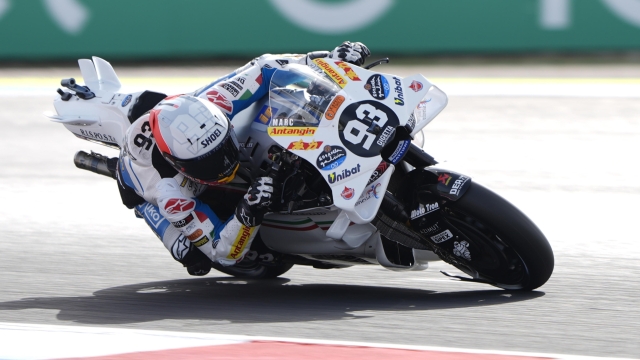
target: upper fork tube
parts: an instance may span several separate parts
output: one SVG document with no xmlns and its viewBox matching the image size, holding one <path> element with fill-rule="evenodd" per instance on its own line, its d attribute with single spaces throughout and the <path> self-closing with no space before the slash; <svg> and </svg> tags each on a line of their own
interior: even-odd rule
<svg viewBox="0 0 640 360">
<path fill-rule="evenodd" d="M 411 165 L 416 168 L 423 168 L 435 165 L 439 163 L 430 155 L 425 152 L 414 144 L 410 144 L 408 151 L 403 160 Z"/>
</svg>

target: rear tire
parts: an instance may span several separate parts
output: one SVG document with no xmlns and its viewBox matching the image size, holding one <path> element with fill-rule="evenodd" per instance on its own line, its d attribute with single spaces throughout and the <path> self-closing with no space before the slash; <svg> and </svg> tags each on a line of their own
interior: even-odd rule
<svg viewBox="0 0 640 360">
<path fill-rule="evenodd" d="M 554 254 L 546 238 L 536 225 L 524 214 L 509 202 L 490 190 L 477 183 L 472 183 L 466 193 L 456 201 L 445 201 L 443 205 L 444 218 L 470 239 L 471 245 L 475 248 L 477 261 L 461 261 L 452 264 L 475 278 L 501 288 L 513 290 L 532 290 L 541 286 L 550 278 L 554 267 Z"/>
<path fill-rule="evenodd" d="M 270 279 L 275 278 L 283 274 L 293 267 L 294 264 L 290 263 L 281 263 L 269 266 L 260 264 L 253 264 L 244 266 L 242 263 L 231 266 L 223 266 L 218 263 L 213 263 L 212 268 L 225 274 L 240 278 L 251 279 Z"/>
</svg>

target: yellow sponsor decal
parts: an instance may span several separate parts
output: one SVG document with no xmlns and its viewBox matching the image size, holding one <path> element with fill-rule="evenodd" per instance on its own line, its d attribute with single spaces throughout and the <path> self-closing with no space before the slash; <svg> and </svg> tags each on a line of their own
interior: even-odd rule
<svg viewBox="0 0 640 360">
<path fill-rule="evenodd" d="M 200 239 L 193 243 L 196 247 L 199 247 L 207 243 L 210 240 L 205 236 L 201 238 Z"/>
<path fill-rule="evenodd" d="M 230 253 L 227 258 L 235 260 L 240 256 L 248 243 L 252 235 L 256 228 L 257 227 L 248 227 L 243 224 L 231 248 Z"/>
<path fill-rule="evenodd" d="M 313 60 L 322 70 L 342 88 L 346 86 L 347 82 L 345 78 L 338 73 L 335 69 L 328 64 L 328 63 L 321 59 L 317 59 Z"/>
<path fill-rule="evenodd" d="M 270 136 L 313 136 L 317 130 L 315 128 L 307 127 L 269 127 L 268 132 Z"/>
</svg>

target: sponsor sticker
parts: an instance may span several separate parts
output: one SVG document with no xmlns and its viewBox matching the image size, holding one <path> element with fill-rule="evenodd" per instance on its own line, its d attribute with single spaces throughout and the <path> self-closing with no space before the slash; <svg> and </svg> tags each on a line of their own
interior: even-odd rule
<svg viewBox="0 0 640 360">
<path fill-rule="evenodd" d="M 315 128 L 307 127 L 268 127 L 268 134 L 271 136 L 313 136 L 317 130 Z"/>
<path fill-rule="evenodd" d="M 231 251 L 227 257 L 229 259 L 237 260 L 245 248 L 248 244 L 251 237 L 253 233 L 256 228 L 254 227 L 249 227 L 242 225 L 240 230 L 234 242 L 231 247 Z"/>
<path fill-rule="evenodd" d="M 389 164 L 383 160 L 376 168 L 370 177 L 369 181 L 368 179 L 368 184 L 372 183 L 381 177 L 383 173 L 387 170 Z"/>
<path fill-rule="evenodd" d="M 170 198 L 164 206 L 164 210 L 169 214 L 175 214 L 190 211 L 194 209 L 195 205 L 195 201 L 188 199 Z"/>
<path fill-rule="evenodd" d="M 84 136 L 84 137 L 112 143 L 117 143 L 116 139 L 113 136 L 109 135 L 86 130 L 80 129 L 80 135 Z"/>
<path fill-rule="evenodd" d="M 454 255 L 458 256 L 470 261 L 471 257 L 470 252 L 468 248 L 469 247 L 469 243 L 465 241 L 457 242 L 458 241 L 454 242 L 454 250 L 453 248 Z"/>
<path fill-rule="evenodd" d="M 400 124 L 397 115 L 387 106 L 381 102 L 370 100 L 366 100 L 350 104 L 341 113 L 339 120 L 339 136 L 342 143 L 346 148 L 355 154 L 362 157 L 373 157 L 379 155 L 383 146 L 395 136 L 395 128 Z"/>
<path fill-rule="evenodd" d="M 207 236 L 203 236 L 203 237 L 192 243 L 197 247 L 199 247 L 205 245 L 209 240 Z"/>
<path fill-rule="evenodd" d="M 436 222 L 436 224 L 432 225 L 425 229 L 420 229 L 420 233 L 424 234 L 428 234 L 436 231 L 439 230 L 439 226 Z"/>
<path fill-rule="evenodd" d="M 295 142 L 291 142 L 287 148 L 289 150 L 315 150 L 319 149 L 322 144 L 322 141 L 316 142 L 318 141 L 313 140 L 310 142 L 304 142 L 301 138 L 301 140 Z"/>
<path fill-rule="evenodd" d="M 346 150 L 342 147 L 338 146 L 325 145 L 323 151 L 318 157 L 316 163 L 317 167 L 321 169 L 326 171 L 335 169 L 338 167 L 346 160 L 347 154 Z"/>
<path fill-rule="evenodd" d="M 278 109 L 277 108 L 273 108 L 267 105 L 264 105 L 261 109 L 254 121 L 265 125 L 268 125 L 272 117 L 272 113 L 277 113 Z"/>
<path fill-rule="evenodd" d="M 325 117 L 329 120 L 333 120 L 334 119 L 336 114 L 340 107 L 344 102 L 345 101 L 345 97 L 341 95 L 337 95 L 331 103 L 325 113 Z"/>
<path fill-rule="evenodd" d="M 195 232 L 187 236 L 187 239 L 190 241 L 194 241 L 203 235 L 203 231 L 201 229 L 197 229 Z"/>
<path fill-rule="evenodd" d="M 375 184 L 370 186 L 364 194 L 360 197 L 355 206 L 358 206 L 372 198 L 379 199 L 380 195 L 379 188 L 381 185 L 381 183 L 377 183 Z"/>
<path fill-rule="evenodd" d="M 459 195 L 459 193 L 462 187 L 469 179 L 469 177 L 463 176 L 462 176 L 453 182 L 452 188 L 449 193 L 453 195 Z"/>
<path fill-rule="evenodd" d="M 420 82 L 413 80 L 409 87 L 410 88 L 415 92 L 418 92 L 423 89 L 423 84 Z"/>
<path fill-rule="evenodd" d="M 430 237 L 432 241 L 433 241 L 436 243 L 441 243 L 445 241 L 453 238 L 453 235 L 448 229 L 440 233 Z"/>
<path fill-rule="evenodd" d="M 379 146 L 383 147 L 387 142 L 393 136 L 395 132 L 395 128 L 390 126 L 386 126 L 381 135 L 378 138 L 376 142 Z"/>
<path fill-rule="evenodd" d="M 411 220 L 413 220 L 419 218 L 435 211 L 439 210 L 439 206 L 438 202 L 436 202 L 432 204 L 419 204 L 419 207 L 416 209 L 411 211 Z"/>
<path fill-rule="evenodd" d="M 347 82 L 334 68 L 330 66 L 330 64 L 325 61 L 321 59 L 314 59 L 313 61 L 329 76 L 332 80 L 342 88 L 346 86 Z"/>
<path fill-rule="evenodd" d="M 283 67 L 288 64 L 289 64 L 289 61 L 285 59 L 278 59 L 274 61 L 279 64 L 279 65 Z"/>
<path fill-rule="evenodd" d="M 329 183 L 331 184 L 342 181 L 343 180 L 347 178 L 360 172 L 361 168 L 361 164 L 357 164 L 357 165 L 353 167 L 350 169 L 343 169 L 342 172 L 338 173 L 334 172 L 328 175 L 327 178 Z"/>
<path fill-rule="evenodd" d="M 389 94 L 390 86 L 388 82 L 384 76 L 377 74 L 368 78 L 367 82 L 364 86 L 365 90 L 369 92 L 372 97 L 378 100 L 382 100 L 386 99 Z"/>
<path fill-rule="evenodd" d="M 229 92 L 230 95 L 235 98 L 238 97 L 239 93 L 240 90 L 228 83 L 223 83 L 219 85 L 222 89 L 224 89 Z"/>
<path fill-rule="evenodd" d="M 346 200 L 349 200 L 353 198 L 355 193 L 355 191 L 353 188 L 349 188 L 345 186 L 345 187 L 340 196 Z"/>
<path fill-rule="evenodd" d="M 212 133 L 201 141 L 200 142 L 204 149 L 205 148 L 210 145 L 215 143 L 215 139 L 216 141 L 222 134 L 220 129 L 215 129 Z"/>
<path fill-rule="evenodd" d="M 217 106 L 223 111 L 229 114 L 233 113 L 233 106 L 232 102 L 228 100 L 225 96 L 221 94 L 216 90 L 211 90 L 206 93 L 207 99 L 215 105 Z"/>
<path fill-rule="evenodd" d="M 389 159 L 391 163 L 395 165 L 396 164 L 400 161 L 408 150 L 410 144 L 410 140 L 403 140 L 398 142 L 398 144 L 396 148 L 392 154 Z"/>
<path fill-rule="evenodd" d="M 451 176 L 449 174 L 443 173 L 445 174 L 440 174 L 438 178 L 438 182 L 439 182 L 445 185 L 448 185 L 451 180 Z"/>
<path fill-rule="evenodd" d="M 194 218 L 192 214 L 190 214 L 185 218 L 184 219 L 171 223 L 177 228 L 181 228 L 186 226 L 193 221 Z"/>
<path fill-rule="evenodd" d="M 123 107 L 125 107 L 131 102 L 132 98 L 132 95 L 127 95 L 123 100 L 121 103 L 122 108 Z"/>
<path fill-rule="evenodd" d="M 394 97 L 394 102 L 395 104 L 400 106 L 404 106 L 404 96 L 402 87 L 402 83 L 400 79 L 394 76 L 393 79 L 395 83 L 394 91 L 396 92 L 396 97 Z"/>
<path fill-rule="evenodd" d="M 344 62 L 340 61 L 336 61 L 335 64 L 345 72 L 346 76 L 352 80 L 353 81 L 361 81 L 357 74 L 351 67 L 349 63 Z"/>
</svg>

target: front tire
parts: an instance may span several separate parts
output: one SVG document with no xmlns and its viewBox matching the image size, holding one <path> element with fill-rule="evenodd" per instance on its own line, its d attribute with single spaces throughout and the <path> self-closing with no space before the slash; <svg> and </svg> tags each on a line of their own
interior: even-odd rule
<svg viewBox="0 0 640 360">
<path fill-rule="evenodd" d="M 509 202 L 490 190 L 477 183 L 472 183 L 466 193 L 456 201 L 443 201 L 443 216 L 449 223 L 466 236 L 473 253 L 470 262 L 457 256 L 452 264 L 474 278 L 504 289 L 517 290 L 532 290 L 541 286 L 550 278 L 554 267 L 554 257 L 552 249 L 545 236 L 529 218 Z"/>
</svg>

